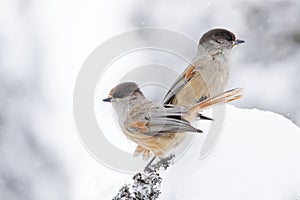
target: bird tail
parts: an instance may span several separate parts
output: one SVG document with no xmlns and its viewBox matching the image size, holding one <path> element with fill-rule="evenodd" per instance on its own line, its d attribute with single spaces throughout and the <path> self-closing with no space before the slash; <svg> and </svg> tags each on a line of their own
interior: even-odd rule
<svg viewBox="0 0 300 200">
<path fill-rule="evenodd" d="M 198 103 L 190 108 L 189 113 L 191 115 L 196 115 L 200 112 L 206 109 L 213 107 L 213 106 L 234 101 L 241 98 L 243 92 L 241 88 L 237 88 L 235 89 L 229 90 L 218 95 L 214 97 L 206 99 Z"/>
</svg>

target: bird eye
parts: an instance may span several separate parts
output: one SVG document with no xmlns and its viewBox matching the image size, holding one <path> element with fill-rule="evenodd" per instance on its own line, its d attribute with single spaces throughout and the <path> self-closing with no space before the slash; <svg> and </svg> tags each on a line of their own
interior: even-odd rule
<svg viewBox="0 0 300 200">
<path fill-rule="evenodd" d="M 226 35 L 226 37 L 225 37 L 227 41 L 233 41 L 233 39 L 231 35 Z"/>
</svg>

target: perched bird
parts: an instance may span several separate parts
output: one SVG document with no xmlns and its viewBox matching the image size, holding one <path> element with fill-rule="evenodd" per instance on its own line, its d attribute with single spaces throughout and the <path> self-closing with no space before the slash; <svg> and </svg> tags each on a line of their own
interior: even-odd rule
<svg viewBox="0 0 300 200">
<path fill-rule="evenodd" d="M 190 65 L 186 69 L 174 83 L 164 98 L 163 103 L 166 104 L 172 104 L 186 106 L 190 106 L 205 99 L 224 92 L 228 84 L 231 69 L 230 64 L 230 55 L 233 47 L 244 42 L 243 40 L 236 39 L 235 35 L 230 31 L 223 29 L 212 29 L 204 34 L 201 38 L 198 46 L 198 50 Z"/>
<path fill-rule="evenodd" d="M 241 98 L 242 93 L 241 89 L 234 89 L 195 104 L 191 106 L 182 106 L 169 104 L 167 105 L 163 105 L 155 104 L 146 98 L 136 83 L 132 82 L 126 82 L 119 84 L 110 91 L 108 98 L 102 100 L 105 102 L 111 102 L 114 109 L 118 117 L 119 124 L 124 134 L 132 141 L 139 145 L 134 153 L 143 155 L 146 160 L 152 152 L 157 157 L 164 157 L 167 153 L 170 150 L 179 144 L 185 136 L 186 131 L 187 132 L 201 133 L 202 131 L 192 126 L 190 123 L 198 117 L 198 113 L 217 104 L 229 102 Z"/>
</svg>

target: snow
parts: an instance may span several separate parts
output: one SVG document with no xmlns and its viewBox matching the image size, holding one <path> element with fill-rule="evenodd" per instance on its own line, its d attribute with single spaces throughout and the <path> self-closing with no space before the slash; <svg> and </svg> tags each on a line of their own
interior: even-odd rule
<svg viewBox="0 0 300 200">
<path fill-rule="evenodd" d="M 224 125 L 221 137 L 212 153 L 203 160 L 199 159 L 200 152 L 204 137 L 202 135 L 198 135 L 192 145 L 185 154 L 165 171 L 161 172 L 162 176 L 162 183 L 160 200 L 179 199 L 187 199 L 192 200 L 205 199 L 214 200 L 225 199 L 238 200 L 242 199 L 247 200 L 254 200 L 258 199 L 271 200 L 279 200 L 283 199 L 292 200 L 298 200 L 300 197 L 300 128 L 291 121 L 281 115 L 268 111 L 264 111 L 256 109 L 248 109 L 238 108 L 231 105 L 227 105 Z M 99 189 L 98 194 L 104 199 L 111 199 L 125 183 L 132 183 L 132 175 L 122 175 L 116 172 L 107 170 L 105 177 L 111 177 L 103 184 L 106 186 Z M 200 121 L 197 125 L 205 130 L 212 124 Z M 93 182 L 93 178 L 84 181 Z"/>
<path fill-rule="evenodd" d="M 294 123 L 282 116 L 268 111 L 263 111 L 256 109 L 242 109 L 231 106 L 227 106 L 226 118 L 222 136 L 213 152 L 205 159 L 199 161 L 199 153 L 201 146 L 201 141 L 197 139 L 193 145 L 182 158 L 168 169 L 163 177 L 162 188 L 162 195 L 160 199 L 187 199 L 191 200 L 206 199 L 212 200 L 227 199 L 235 200 L 236 199 L 252 200 L 256 199 L 273 200 L 280 200 L 282 199 L 295 200 L 300 197 L 300 130 Z"/>
</svg>

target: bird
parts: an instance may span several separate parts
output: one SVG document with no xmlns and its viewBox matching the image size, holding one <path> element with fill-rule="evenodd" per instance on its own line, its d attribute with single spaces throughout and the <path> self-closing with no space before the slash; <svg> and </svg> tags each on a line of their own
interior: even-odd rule
<svg viewBox="0 0 300 200">
<path fill-rule="evenodd" d="M 203 133 L 200 129 L 193 127 L 191 123 L 198 118 L 198 113 L 202 111 L 218 104 L 230 102 L 238 99 L 242 97 L 242 90 L 238 88 L 222 93 L 216 96 L 202 101 L 191 106 L 184 106 L 168 104 L 166 105 L 153 103 L 152 101 L 146 98 L 137 84 L 133 82 L 123 82 L 111 89 L 107 98 L 103 99 L 104 102 L 110 102 L 118 118 L 118 123 L 126 137 L 138 145 L 133 155 L 139 155 L 141 154 L 146 161 L 153 153 L 155 157 L 164 158 L 170 150 L 177 146 L 185 137 L 186 132 L 199 133 Z"/>
<path fill-rule="evenodd" d="M 231 51 L 233 47 L 246 42 L 243 40 L 237 39 L 233 32 L 220 28 L 216 28 L 206 32 L 200 39 L 196 54 L 189 65 L 177 79 L 170 88 L 170 89 L 166 94 L 163 100 L 163 104 L 169 104 L 186 106 L 190 106 L 202 101 L 209 97 L 214 96 L 222 92 L 224 92 L 227 87 L 229 80 L 231 71 L 230 60 Z M 204 118 L 205 117 L 199 114 L 200 118 Z"/>
</svg>

